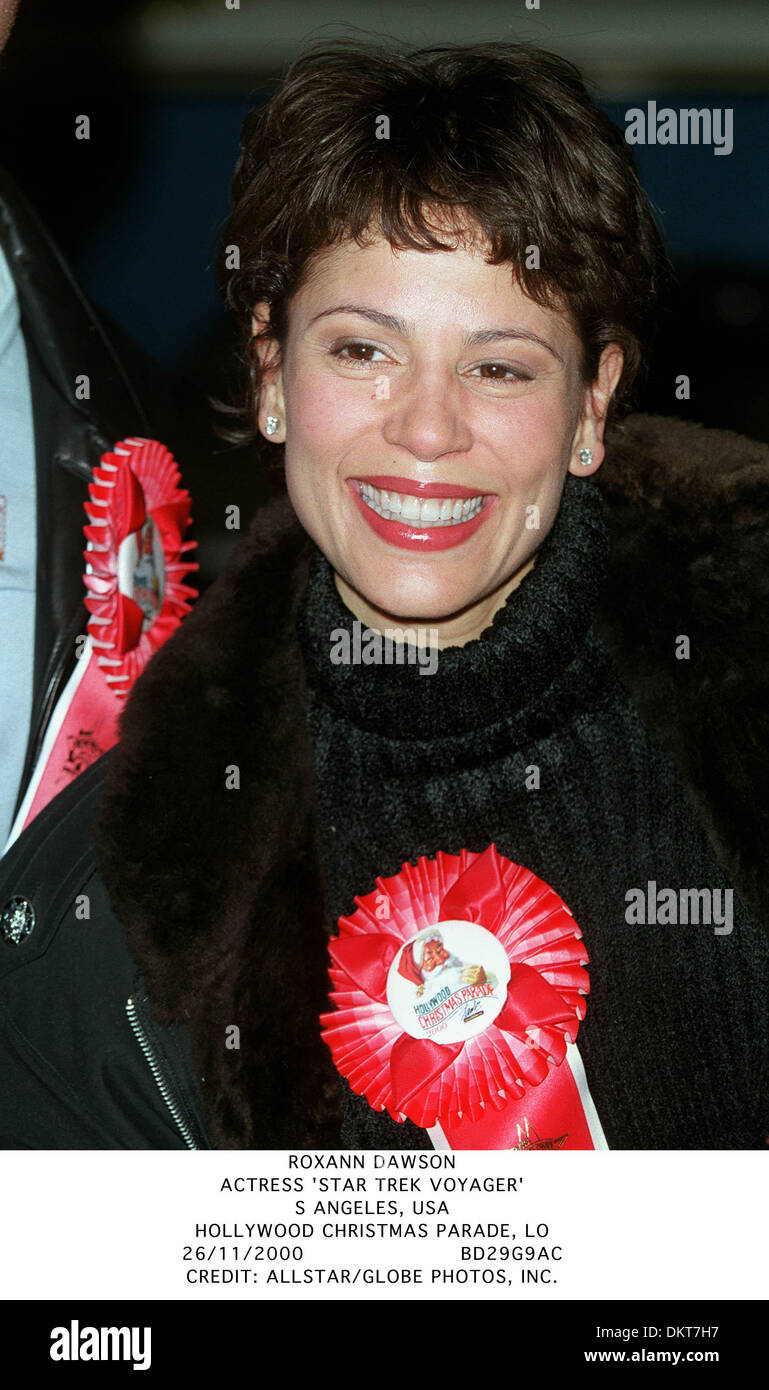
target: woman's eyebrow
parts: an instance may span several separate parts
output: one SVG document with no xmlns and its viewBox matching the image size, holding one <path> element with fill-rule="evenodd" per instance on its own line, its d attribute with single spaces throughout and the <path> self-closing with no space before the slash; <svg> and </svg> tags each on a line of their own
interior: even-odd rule
<svg viewBox="0 0 769 1390">
<path fill-rule="evenodd" d="M 415 329 L 414 324 L 366 306 L 348 303 L 344 303 L 322 311 L 310 319 L 310 326 L 321 318 L 340 313 L 347 313 L 359 315 L 406 338 L 413 337 Z M 521 340 L 533 342 L 541 346 L 563 364 L 563 358 L 552 344 L 531 331 L 518 326 L 512 326 L 507 328 L 492 328 L 474 331 L 465 336 L 462 346 L 477 346 L 500 340 Z"/>
<path fill-rule="evenodd" d="M 313 317 L 310 321 L 309 327 L 321 318 L 340 313 L 347 313 L 356 314 L 366 318 L 380 326 L 388 328 L 406 337 L 413 337 L 414 325 L 406 322 L 396 317 L 368 307 L 348 303 L 344 303 L 322 311 Z"/>
<path fill-rule="evenodd" d="M 541 346 L 563 364 L 563 357 L 551 343 L 529 330 L 519 327 L 511 327 L 507 328 L 494 328 L 479 330 L 468 335 L 464 340 L 464 345 L 481 345 L 497 340 L 523 340 L 533 342 Z"/>
</svg>

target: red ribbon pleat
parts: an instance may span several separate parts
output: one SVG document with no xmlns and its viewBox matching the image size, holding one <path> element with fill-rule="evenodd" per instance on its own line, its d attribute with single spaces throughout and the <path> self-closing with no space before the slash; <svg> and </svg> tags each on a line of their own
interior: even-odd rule
<svg viewBox="0 0 769 1390">
<path fill-rule="evenodd" d="M 410 1100 L 428 1085 L 452 1063 L 461 1051 L 464 1044 L 439 1044 L 427 1039 L 416 1039 L 405 1033 L 395 1042 L 391 1052 L 390 1063 L 391 1082 L 395 1103 L 401 1111 Z"/>
<path fill-rule="evenodd" d="M 508 986 L 507 999 L 495 1021 L 497 1027 L 523 1037 L 531 1027 L 548 1027 L 559 1023 L 572 1022 L 574 1012 L 566 1006 L 560 994 L 532 967 L 522 964 L 513 968 Z"/>
<path fill-rule="evenodd" d="M 502 920 L 506 905 L 505 894 L 498 859 L 493 846 L 489 846 L 457 879 L 441 901 L 439 920 L 465 920 L 475 922 L 493 933 L 497 931 Z"/>
<path fill-rule="evenodd" d="M 70 784 L 82 769 L 80 748 L 83 744 L 82 757 L 86 766 L 116 743 L 121 706 L 115 695 L 106 684 L 94 654 L 90 655 L 86 671 L 75 692 L 55 741 L 24 823 L 26 828 L 56 794 Z"/>
<path fill-rule="evenodd" d="M 593 1150 L 594 1145 L 577 1085 L 568 1062 L 564 1061 L 560 1066 L 553 1068 L 541 1084 L 528 1088 L 524 1098 L 512 1101 L 500 1111 L 487 1106 L 483 1116 L 472 1121 L 463 1118 L 457 1125 L 441 1125 L 445 1138 L 451 1149 L 461 1150 L 512 1149 L 544 1149 Z"/>
<path fill-rule="evenodd" d="M 389 968 L 402 943 L 397 937 L 383 934 L 333 939 L 329 944 L 329 951 L 332 958 L 347 974 L 353 982 L 371 998 L 386 1003 L 386 987 Z"/>
</svg>

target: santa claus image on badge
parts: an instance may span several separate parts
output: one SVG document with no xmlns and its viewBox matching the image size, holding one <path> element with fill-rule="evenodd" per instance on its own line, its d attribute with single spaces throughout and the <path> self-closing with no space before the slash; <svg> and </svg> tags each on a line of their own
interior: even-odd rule
<svg viewBox="0 0 769 1390">
<path fill-rule="evenodd" d="M 147 518 L 140 530 L 133 538 L 136 556 L 133 560 L 133 598 L 143 612 L 143 629 L 148 628 L 156 616 L 162 605 L 162 594 L 160 590 L 159 563 L 158 553 L 159 537 L 151 518 Z"/>
<path fill-rule="evenodd" d="M 440 931 L 432 930 L 421 937 L 417 937 L 403 948 L 398 966 L 398 972 L 406 979 L 417 985 L 417 996 L 421 997 L 427 989 L 448 987 L 451 991 L 462 985 L 472 985 L 486 983 L 486 975 L 484 967 L 478 964 L 466 964 L 448 950 Z"/>
<path fill-rule="evenodd" d="M 405 944 L 389 969 L 388 1002 L 396 1018 L 413 1037 L 428 1037 L 443 1042 L 463 1040 L 486 1027 L 502 1006 L 509 969 L 508 961 L 492 936 L 475 924 L 443 922 L 420 933 Z M 506 977 L 500 990 L 500 976 Z"/>
</svg>

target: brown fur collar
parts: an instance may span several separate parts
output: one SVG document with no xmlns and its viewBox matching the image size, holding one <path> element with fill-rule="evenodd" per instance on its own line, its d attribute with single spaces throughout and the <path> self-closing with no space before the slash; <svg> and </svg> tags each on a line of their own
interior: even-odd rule
<svg viewBox="0 0 769 1390">
<path fill-rule="evenodd" d="M 311 545 L 282 497 L 260 512 L 220 578 L 147 670 L 128 704 L 111 767 L 97 837 L 100 867 L 160 1022 L 186 1022 L 207 1093 L 207 1120 L 216 1147 L 333 1146 L 336 1142 L 338 1082 L 316 1024 L 326 998 L 326 916 L 314 813 L 313 752 L 306 726 L 303 666 L 293 619 L 305 585 Z M 613 429 L 599 479 L 608 503 L 614 546 L 601 626 L 634 696 L 659 740 L 666 743 L 682 771 L 722 863 L 753 910 L 769 919 L 769 897 L 762 861 L 769 827 L 760 789 L 769 785 L 765 618 L 769 608 L 766 519 L 769 509 L 769 448 L 732 435 L 669 419 L 637 415 Z M 675 658 L 680 635 L 690 639 L 690 660 Z M 226 1029 L 240 1028 L 240 1048 L 226 1047 Z M 240 789 L 227 788 L 237 768 Z"/>
</svg>

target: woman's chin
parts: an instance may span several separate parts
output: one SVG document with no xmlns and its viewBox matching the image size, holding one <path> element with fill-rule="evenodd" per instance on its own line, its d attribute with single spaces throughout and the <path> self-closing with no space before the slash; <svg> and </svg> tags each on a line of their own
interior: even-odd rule
<svg viewBox="0 0 769 1390">
<path fill-rule="evenodd" d="M 378 619 L 393 626 L 439 626 L 450 621 L 482 600 L 483 588 L 470 585 L 438 585 L 434 582 L 397 584 L 370 582 L 365 579 L 350 593 L 342 586 L 341 595 L 349 607 L 361 605 L 361 614 L 365 610 L 369 625 L 379 625 Z"/>
</svg>

